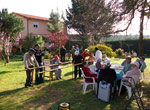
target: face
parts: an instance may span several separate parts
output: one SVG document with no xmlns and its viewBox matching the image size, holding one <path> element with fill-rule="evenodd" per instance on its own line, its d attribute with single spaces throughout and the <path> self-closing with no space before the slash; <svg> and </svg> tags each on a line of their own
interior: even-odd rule
<svg viewBox="0 0 150 110">
<path fill-rule="evenodd" d="M 40 46 L 36 46 L 35 49 L 38 50 L 40 49 Z"/>
<path fill-rule="evenodd" d="M 136 68 L 136 65 L 132 64 L 131 67 L 132 69 Z"/>
<path fill-rule="evenodd" d="M 35 54 L 33 53 L 35 52 L 31 51 L 29 53 L 31 56 Z"/>
<path fill-rule="evenodd" d="M 130 59 L 127 58 L 126 61 L 128 64 L 130 61 Z"/>
<path fill-rule="evenodd" d="M 140 61 L 144 61 L 141 57 L 140 60 Z"/>
</svg>

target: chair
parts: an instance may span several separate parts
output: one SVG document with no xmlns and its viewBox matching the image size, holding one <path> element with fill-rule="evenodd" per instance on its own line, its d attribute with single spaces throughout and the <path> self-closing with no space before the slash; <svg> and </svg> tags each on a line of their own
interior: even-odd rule
<svg viewBox="0 0 150 110">
<path fill-rule="evenodd" d="M 131 82 L 132 83 L 130 87 L 129 85 L 126 84 L 126 83 L 129 83 L 127 82 L 128 81 L 123 79 L 121 80 L 120 89 L 119 90 L 118 96 L 120 96 L 121 90 L 122 89 L 122 86 L 125 86 L 127 90 L 129 99 L 131 98 L 132 95 L 132 88 L 134 88 L 139 81 L 140 79 L 138 76 L 134 76 L 134 79 L 132 78 L 133 81 Z M 139 79 L 136 81 L 134 79 Z M 133 84 L 133 82 L 135 82 L 135 84 Z M 131 87 L 131 86 L 133 86 Z"/>
<path fill-rule="evenodd" d="M 97 92 L 96 88 L 96 84 L 97 84 L 95 81 L 94 77 L 89 77 L 85 76 L 84 72 L 81 67 L 80 69 L 83 76 L 84 81 L 83 86 L 83 93 L 84 95 L 88 85 L 93 85 L 93 91 L 95 89 Z M 94 81 L 92 82 L 86 82 L 86 79 L 84 78 L 90 78 Z"/>
</svg>

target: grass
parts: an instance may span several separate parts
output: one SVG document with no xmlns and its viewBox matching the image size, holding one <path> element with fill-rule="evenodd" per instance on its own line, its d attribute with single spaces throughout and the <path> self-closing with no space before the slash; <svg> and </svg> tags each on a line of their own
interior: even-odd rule
<svg viewBox="0 0 150 110">
<path fill-rule="evenodd" d="M 97 99 L 93 91 L 89 87 L 85 95 L 83 95 L 82 91 L 82 87 L 83 79 L 72 79 L 72 67 L 64 69 L 63 70 L 63 79 L 61 80 L 53 80 L 52 83 L 51 88 L 49 88 L 49 84 L 48 79 L 45 78 L 45 83 L 38 85 L 36 85 L 32 88 L 24 88 L 24 85 L 26 77 L 25 72 L 18 72 L 19 69 L 24 69 L 23 62 L 21 61 L 17 58 L 13 59 L 12 59 L 10 63 L 5 66 L 4 67 L 3 62 L 0 62 L 0 110 L 58 110 L 58 105 L 62 102 L 66 102 L 70 103 L 71 107 L 71 110 L 124 110 L 125 105 L 128 100 L 127 94 L 125 94 L 119 97 L 117 96 L 109 103 L 105 103 L 98 100 Z M 144 93 L 143 99 L 145 107 L 150 107 L 150 94 L 149 96 L 150 88 L 149 86 L 150 78 L 149 76 L 150 68 L 149 69 L 150 62 L 147 61 L 150 60 L 150 58 L 147 58 L 146 61 L 148 68 L 146 68 L 146 80 L 143 81 L 141 85 L 142 85 L 142 89 Z M 124 60 L 120 59 L 112 58 L 111 61 L 120 63 Z M 136 105 L 134 101 L 132 105 L 133 110 L 138 110 Z"/>
</svg>

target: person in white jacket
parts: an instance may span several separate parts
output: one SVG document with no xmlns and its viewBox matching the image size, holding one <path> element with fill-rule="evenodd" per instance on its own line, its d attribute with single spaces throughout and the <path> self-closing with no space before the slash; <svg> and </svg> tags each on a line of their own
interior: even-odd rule
<svg viewBox="0 0 150 110">
<path fill-rule="evenodd" d="M 96 63 L 99 58 L 102 59 L 102 53 L 98 48 L 98 47 L 95 48 L 96 54 L 95 52 L 96 61 Z"/>
</svg>

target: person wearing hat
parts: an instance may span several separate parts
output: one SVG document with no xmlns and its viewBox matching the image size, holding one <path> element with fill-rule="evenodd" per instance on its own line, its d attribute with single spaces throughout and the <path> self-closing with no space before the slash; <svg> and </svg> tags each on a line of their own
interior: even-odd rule
<svg viewBox="0 0 150 110">
<path fill-rule="evenodd" d="M 51 64 L 56 64 L 56 66 L 52 66 L 51 69 L 58 69 L 54 71 L 55 73 L 56 78 L 57 80 L 62 79 L 61 77 L 61 73 L 62 71 L 60 65 L 59 67 L 60 63 L 61 65 L 60 60 L 58 55 L 55 55 L 53 60 L 52 58 Z"/>
<path fill-rule="evenodd" d="M 87 56 L 91 56 L 93 55 L 89 54 L 89 50 L 87 49 L 86 49 L 81 53 L 83 54 L 81 54 L 84 59 L 85 62 Z"/>
<path fill-rule="evenodd" d="M 81 64 L 84 60 L 84 59 L 80 54 L 79 56 L 79 51 L 75 51 L 74 55 L 75 54 L 73 57 L 72 63 L 74 64 L 74 77 L 76 80 L 77 76 L 78 71 L 79 73 L 79 77 L 81 77 L 81 70 L 80 69 L 82 64 Z M 78 66 L 78 64 L 79 64 L 79 65 Z"/>
<path fill-rule="evenodd" d="M 32 73 L 33 69 L 29 69 L 34 67 L 34 63 L 38 69 L 39 65 L 34 55 L 35 51 L 33 48 L 30 48 L 29 51 L 24 54 L 24 63 L 26 71 L 26 75 L 27 75 L 25 86 L 26 88 L 33 85 L 31 85 L 32 79 Z"/>
<path fill-rule="evenodd" d="M 125 75 L 127 71 L 131 70 L 131 57 L 129 56 L 127 56 L 125 62 L 124 60 L 124 65 L 123 63 L 124 66 L 124 68 L 123 71 Z"/>
<path fill-rule="evenodd" d="M 44 52 L 40 49 L 40 45 L 38 44 L 37 44 L 34 46 L 35 50 L 35 54 L 34 54 L 37 61 L 39 65 L 39 66 L 43 66 L 42 56 L 44 56 Z M 36 69 L 35 80 L 35 84 L 39 84 L 44 82 L 43 79 L 43 73 L 42 73 L 38 75 L 39 70 L 41 73 L 43 70 L 43 68 L 38 68 Z"/>
<path fill-rule="evenodd" d="M 132 77 L 134 80 L 136 84 L 138 82 L 140 77 L 141 77 L 141 72 L 139 68 L 139 66 L 140 66 L 138 62 L 133 62 L 132 64 L 131 62 L 131 67 L 132 69 L 125 74 L 124 74 L 122 78 L 125 79 L 127 79 L 127 77 Z"/>
</svg>

